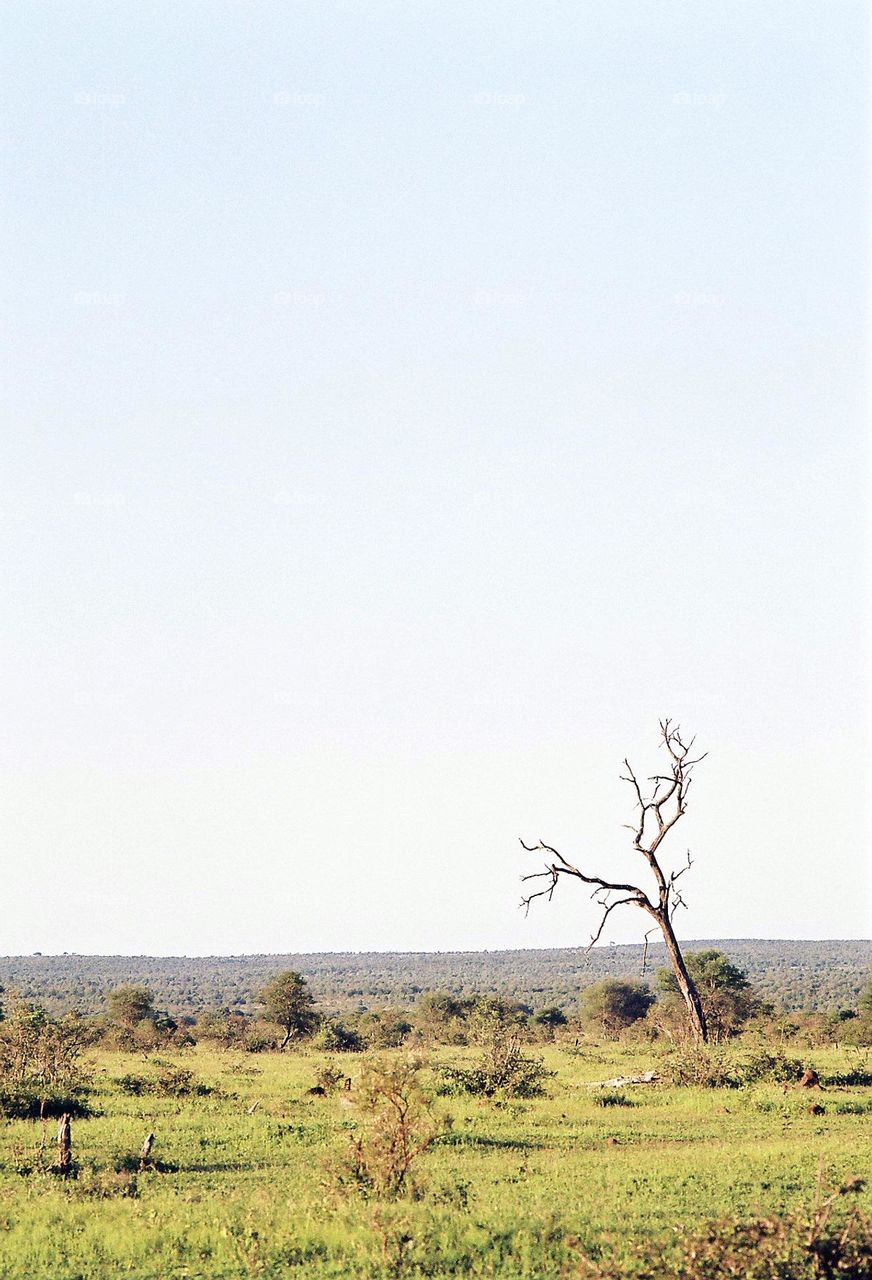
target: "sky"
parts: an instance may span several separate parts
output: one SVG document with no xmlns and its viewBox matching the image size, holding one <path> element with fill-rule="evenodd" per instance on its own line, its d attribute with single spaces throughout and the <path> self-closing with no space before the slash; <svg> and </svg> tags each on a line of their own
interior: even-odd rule
<svg viewBox="0 0 872 1280">
<path fill-rule="evenodd" d="M 664 856 L 668 866 L 692 856 L 680 937 L 870 938 L 872 925 L 868 800 L 869 537 L 866 12 L 861 2 L 386 3 L 381 0 L 157 0 L 150 4 L 13 2 L 4 10 L 2 162 L 5 186 L 2 397 L 2 951 L 193 954 L 330 950 L 444 950 L 586 945 L 598 918 L 574 884 L 523 916 L 520 875 L 540 865 L 517 841 L 544 839 L 597 875 L 645 877 L 629 851 L 632 796 L 619 776 L 625 754 L 641 776 L 662 767 L 657 720 L 670 715 L 708 752 Z M 639 941 L 648 918 L 624 908 L 603 941 Z"/>
</svg>

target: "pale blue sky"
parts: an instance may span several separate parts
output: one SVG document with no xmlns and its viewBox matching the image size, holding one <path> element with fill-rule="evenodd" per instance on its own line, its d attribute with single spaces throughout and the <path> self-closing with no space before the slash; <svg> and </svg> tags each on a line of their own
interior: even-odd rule
<svg viewBox="0 0 872 1280">
<path fill-rule="evenodd" d="M 4 377 L 4 951 L 215 952 L 574 945 L 593 925 L 581 894 L 521 916 L 517 835 L 547 838 L 605 872 L 624 870 L 628 797 L 616 777 L 625 751 L 654 772 L 658 716 L 677 716 L 710 751 L 673 853 L 697 856 L 682 931 L 689 936 L 869 937 L 867 522 L 865 7 L 859 3 L 178 3 L 13 3 L 4 11 L 3 113 L 6 371 Z M 634 941 L 646 925 L 629 912 L 610 936 Z"/>
</svg>

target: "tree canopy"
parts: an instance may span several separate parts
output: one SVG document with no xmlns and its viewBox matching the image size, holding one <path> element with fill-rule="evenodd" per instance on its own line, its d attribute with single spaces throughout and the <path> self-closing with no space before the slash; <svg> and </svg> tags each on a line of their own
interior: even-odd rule
<svg viewBox="0 0 872 1280">
<path fill-rule="evenodd" d="M 282 1049 L 293 1039 L 309 1033 L 317 1027 L 318 1017 L 314 1008 L 314 999 L 307 987 L 306 979 L 297 971 L 287 969 L 277 974 L 261 991 L 258 998 L 270 1020 L 280 1026 L 285 1032 Z"/>
<path fill-rule="evenodd" d="M 645 1016 L 655 997 L 644 983 L 607 978 L 584 989 L 581 999 L 582 1017 L 587 1024 L 603 1030 L 610 1035 L 615 1035 L 628 1026 Z"/>
<path fill-rule="evenodd" d="M 715 1039 L 722 1039 L 735 1033 L 760 1006 L 745 972 L 730 961 L 724 952 L 717 948 L 685 953 L 686 965 L 699 993 Z M 679 990 L 672 969 L 660 968 L 656 975 L 657 988 L 668 998 L 678 996 Z"/>
<path fill-rule="evenodd" d="M 116 986 L 107 994 L 107 1009 L 111 1020 L 127 1028 L 132 1028 L 142 1021 L 155 1019 L 155 1012 L 152 993 L 146 986 L 131 985 Z"/>
</svg>

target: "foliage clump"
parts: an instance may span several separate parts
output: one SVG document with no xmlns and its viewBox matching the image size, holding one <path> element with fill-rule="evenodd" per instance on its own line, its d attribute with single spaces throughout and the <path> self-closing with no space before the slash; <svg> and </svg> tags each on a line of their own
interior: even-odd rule
<svg viewBox="0 0 872 1280">
<path fill-rule="evenodd" d="M 706 1048 L 696 1046 L 680 1048 L 666 1058 L 662 1071 L 663 1078 L 666 1083 L 677 1086 L 690 1086 L 706 1088 L 737 1088 L 738 1084 L 728 1059 L 722 1051 L 711 1047 Z"/>
<path fill-rule="evenodd" d="M 715 949 L 707 949 L 699 952 L 687 952 L 684 956 L 687 969 L 701 1000 L 711 1042 L 719 1043 L 736 1035 L 752 1016 L 768 1010 L 756 996 L 745 972 L 731 962 L 723 951 Z M 665 1026 L 671 1015 L 674 1022 L 683 1020 L 683 1003 L 675 976 L 671 969 L 661 968 L 656 973 L 657 986 L 662 998 L 658 1011 Z"/>
<path fill-rule="evenodd" d="M 157 1069 L 156 1074 L 150 1077 L 132 1073 L 116 1078 L 115 1083 L 121 1092 L 134 1096 L 150 1095 L 168 1097 L 206 1096 L 213 1092 L 212 1088 L 204 1083 L 195 1079 L 194 1073 L 190 1069 L 154 1058 L 153 1064 Z"/>
<path fill-rule="evenodd" d="M 342 1086 L 345 1079 L 344 1073 L 338 1069 L 331 1063 L 328 1063 L 317 1072 L 313 1090 L 308 1092 L 322 1093 L 326 1095 L 335 1093 Z"/>
<path fill-rule="evenodd" d="M 646 983 L 612 978 L 606 978 L 585 988 L 581 998 L 582 1021 L 587 1028 L 600 1032 L 609 1037 L 614 1037 L 634 1023 L 645 1017 L 655 998 Z"/>
<path fill-rule="evenodd" d="M 312 1042 L 314 1047 L 329 1052 L 350 1052 L 355 1053 L 363 1051 L 365 1047 L 363 1039 L 357 1031 L 347 1027 L 340 1021 L 336 1019 L 329 1019 L 322 1022 Z"/>
<path fill-rule="evenodd" d="M 87 1021 L 73 1013 L 56 1020 L 40 1007 L 18 1000 L 13 1006 L 9 1017 L 0 1022 L 0 1115 L 18 1118 L 89 1114 L 85 1098 L 90 1082 L 90 1073 L 82 1059 L 83 1052 L 91 1041 Z"/>
<path fill-rule="evenodd" d="M 720 1048 L 712 1046 L 681 1047 L 666 1058 L 662 1073 L 664 1080 L 671 1085 L 711 1088 L 736 1088 L 761 1083 L 789 1084 L 798 1081 L 803 1073 L 804 1067 L 802 1062 L 785 1054 L 782 1049 L 760 1049 L 743 1058 L 733 1059 Z"/>
<path fill-rule="evenodd" d="M 800 1060 L 787 1056 L 782 1049 L 769 1050 L 760 1049 L 737 1062 L 734 1070 L 737 1083 L 741 1085 L 748 1085 L 761 1082 L 786 1084 L 798 1081 L 803 1073 L 804 1065 Z"/>
</svg>

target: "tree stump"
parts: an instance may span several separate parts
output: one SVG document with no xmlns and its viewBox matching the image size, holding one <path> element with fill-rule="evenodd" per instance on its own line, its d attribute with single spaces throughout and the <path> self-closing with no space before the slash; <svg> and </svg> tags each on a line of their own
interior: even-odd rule
<svg viewBox="0 0 872 1280">
<path fill-rule="evenodd" d="M 58 1169 L 61 1175 L 65 1177 L 69 1176 L 72 1164 L 71 1147 L 71 1113 L 64 1112 L 59 1122 L 57 1138 L 58 1144 Z"/>
<path fill-rule="evenodd" d="M 140 1156 L 140 1170 L 144 1170 L 149 1159 L 155 1137 L 154 1133 L 149 1133 L 146 1138 L 141 1149 Z"/>
</svg>

